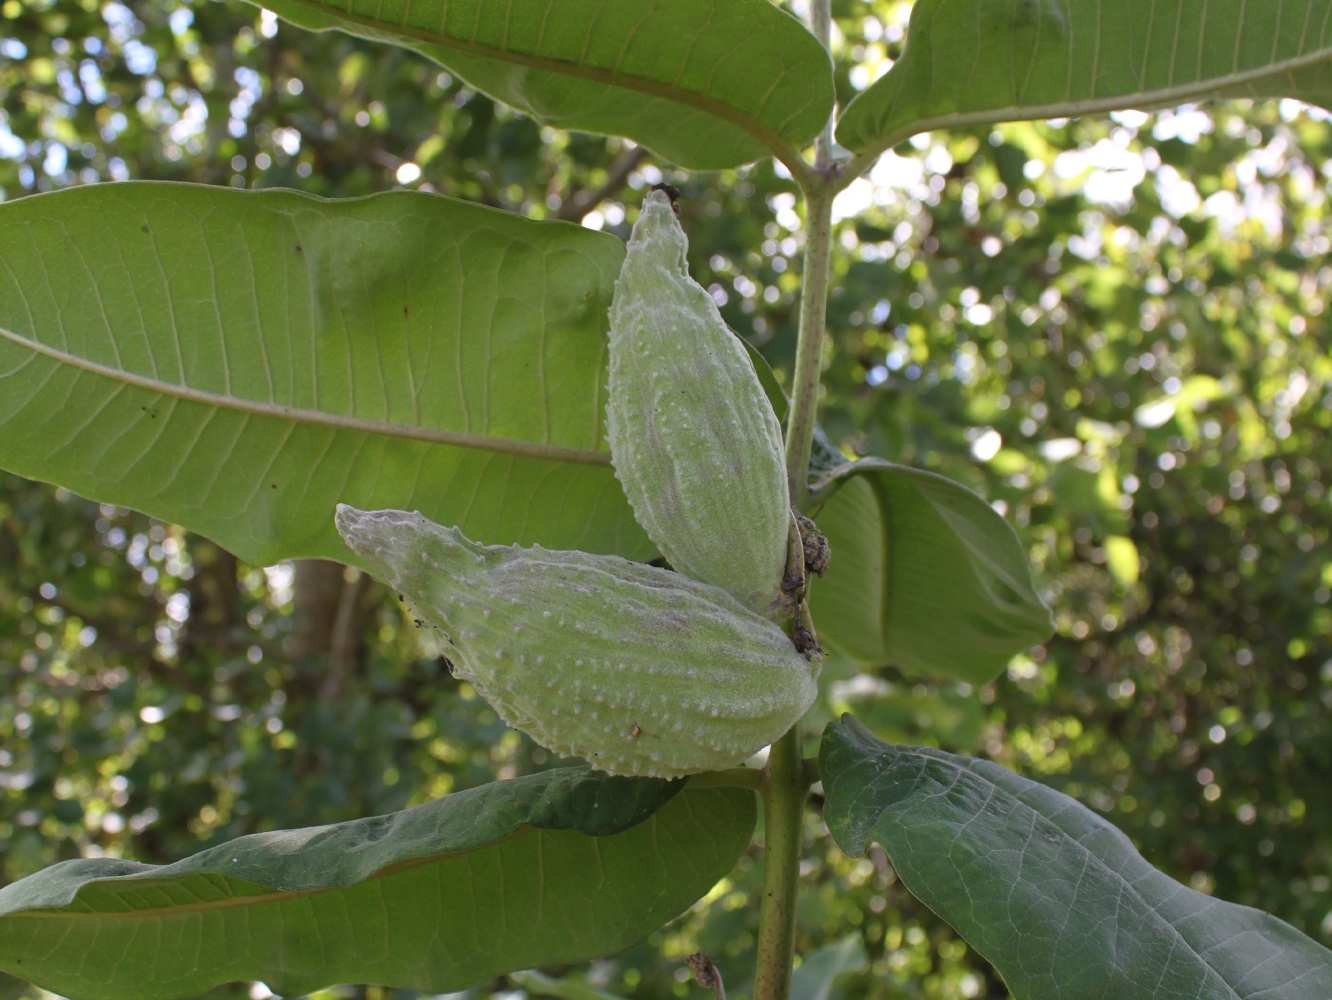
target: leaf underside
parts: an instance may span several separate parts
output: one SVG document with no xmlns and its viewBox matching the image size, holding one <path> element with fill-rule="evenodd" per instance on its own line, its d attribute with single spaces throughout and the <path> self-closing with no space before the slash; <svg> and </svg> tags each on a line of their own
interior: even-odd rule
<svg viewBox="0 0 1332 1000">
<path fill-rule="evenodd" d="M 616 238 L 562 223 L 541 223 L 427 194 L 403 192 L 332 202 L 287 191 L 244 192 L 179 184 L 125 183 L 65 190 L 0 205 L 0 467 L 103 501 L 129 506 L 207 535 L 247 560 L 262 564 L 300 555 L 351 559 L 331 524 L 335 503 L 413 509 L 494 543 L 522 542 L 647 558 L 653 552 L 615 481 L 603 437 L 607 310 L 624 249 Z"/>
<path fill-rule="evenodd" d="M 699 170 L 731 168 L 772 153 L 790 154 L 813 139 L 833 109 L 832 69 L 826 51 L 798 20 L 767 0 L 639 0 L 609 4 L 599 0 L 365 0 L 331 3 L 314 0 L 267 0 L 263 5 L 292 23 L 315 30 L 334 28 L 419 51 L 496 99 L 555 127 L 628 137 L 684 167 Z"/>
<path fill-rule="evenodd" d="M 949 677 L 977 684 L 986 683 L 1005 667 L 1012 656 L 1048 638 L 1052 628 L 1050 614 L 1033 587 L 1025 552 L 1011 527 L 979 496 L 940 475 L 868 458 L 839 473 L 842 484 L 816 517 L 829 541 L 833 558 L 827 576 L 812 585 L 810 603 L 821 638 L 846 655 L 874 665 L 891 664 L 911 673 Z"/>
<path fill-rule="evenodd" d="M 920 0 L 913 6 L 904 53 L 890 71 L 850 102 L 837 128 L 837 141 L 852 150 L 885 149 L 921 131 L 1007 121 L 1077 116 L 1129 108 L 1151 109 L 1221 98 L 1293 98 L 1332 108 L 1332 10 L 1324 0 L 1286 0 L 1277 4 L 1232 0 L 1129 0 L 1111 5 L 1095 0 Z"/>
</svg>

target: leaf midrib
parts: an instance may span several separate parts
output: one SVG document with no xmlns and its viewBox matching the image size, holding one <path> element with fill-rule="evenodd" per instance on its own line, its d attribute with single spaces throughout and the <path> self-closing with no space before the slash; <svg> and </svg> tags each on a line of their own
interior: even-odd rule
<svg viewBox="0 0 1332 1000">
<path fill-rule="evenodd" d="M 934 116 L 910 122 L 867 147 L 867 153 L 880 153 L 919 133 L 944 128 L 954 128 L 1008 121 L 1067 118 L 1131 108 L 1146 110 L 1177 106 L 1193 99 L 1202 100 L 1215 99 L 1214 91 L 1284 74 L 1288 75 L 1313 66 L 1332 57 L 1332 46 L 1324 46 L 1307 54 L 1222 76 L 1212 76 L 1173 86 L 1133 92 L 1122 92 L 1103 98 L 1094 98 L 1037 105 L 1019 105 Z"/>
<path fill-rule="evenodd" d="M 0 336 L 29 351 L 108 380 L 169 397 L 250 415 L 268 417 L 292 423 L 323 426 L 350 432 L 405 439 L 533 459 L 596 466 L 610 466 L 610 452 L 551 445 L 345 415 L 210 392 L 138 374 L 98 363 L 26 337 L 0 325 Z"/>
<path fill-rule="evenodd" d="M 380 32 L 391 33 L 423 43 L 513 64 L 606 84 L 669 100 L 674 103 L 704 111 L 745 131 L 780 160 L 789 163 L 800 157 L 795 145 L 760 120 L 706 94 L 619 71 L 602 69 L 510 50 L 496 48 L 411 26 L 381 21 L 315 0 L 289 0 L 290 4 L 345 22 Z"/>
<path fill-rule="evenodd" d="M 286 889 L 257 882 L 239 875 L 230 875 L 215 869 L 194 871 L 179 875 L 164 875 L 159 871 L 126 876 L 107 876 L 90 878 L 76 889 L 67 906 L 76 901 L 83 889 L 98 882 L 112 881 L 122 886 L 132 881 L 173 881 L 212 875 L 257 886 L 268 891 L 250 896 L 233 896 L 222 900 L 128 910 L 73 912 L 63 909 L 36 909 L 8 914 L 29 919 L 76 921 L 105 920 L 135 920 L 143 918 L 180 916 L 195 913 L 267 905 L 343 891 L 384 879 L 403 871 L 424 867 L 501 845 L 522 835 L 551 832 L 529 824 L 522 824 L 518 829 L 483 844 L 396 861 L 373 871 L 362 878 L 346 883 L 302 889 Z"/>
</svg>

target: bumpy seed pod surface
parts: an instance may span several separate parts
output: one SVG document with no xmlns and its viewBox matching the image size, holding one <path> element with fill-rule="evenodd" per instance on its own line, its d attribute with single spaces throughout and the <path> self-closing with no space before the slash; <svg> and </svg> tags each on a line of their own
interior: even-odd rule
<svg viewBox="0 0 1332 1000">
<path fill-rule="evenodd" d="M 341 504 L 335 522 L 345 541 L 412 604 L 420 617 L 450 638 L 449 658 L 507 723 L 555 752 L 581 757 L 612 774 L 670 777 L 733 766 L 785 733 L 804 713 L 816 695 L 816 666 L 799 653 L 782 629 L 716 587 L 668 571 L 608 555 L 474 544 L 457 531 L 404 511 L 364 512 Z"/>
<path fill-rule="evenodd" d="M 785 564 L 790 508 L 781 429 L 741 342 L 723 321 L 710 294 L 689 276 L 685 256 L 688 243 L 665 192 L 651 191 L 633 230 L 610 310 L 608 436 L 614 468 L 641 526 L 678 572 L 724 588 L 760 614 L 774 616 L 781 611 L 778 593 Z"/>
</svg>

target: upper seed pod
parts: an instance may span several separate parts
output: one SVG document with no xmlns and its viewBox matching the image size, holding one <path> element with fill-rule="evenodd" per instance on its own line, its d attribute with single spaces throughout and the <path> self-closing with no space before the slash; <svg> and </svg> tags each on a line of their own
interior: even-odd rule
<svg viewBox="0 0 1332 1000">
<path fill-rule="evenodd" d="M 741 342 L 724 323 L 710 294 L 689 276 L 686 263 L 687 240 L 664 191 L 649 192 L 629 243 L 610 311 L 608 436 L 614 468 L 639 523 L 676 570 L 729 591 L 751 608 L 771 617 L 780 611 L 779 591 L 786 559 L 790 509 L 781 429 Z"/>
<path fill-rule="evenodd" d="M 608 773 L 670 777 L 733 766 L 787 732 L 816 697 L 815 670 L 779 626 L 745 607 L 723 590 L 673 572 L 605 555 L 477 544 L 419 514 L 388 510 L 368 513 L 340 504 L 335 523 L 346 542 L 412 603 L 423 620 L 444 630 L 452 642 L 449 657 L 506 722 L 555 752 L 579 756 Z"/>
</svg>

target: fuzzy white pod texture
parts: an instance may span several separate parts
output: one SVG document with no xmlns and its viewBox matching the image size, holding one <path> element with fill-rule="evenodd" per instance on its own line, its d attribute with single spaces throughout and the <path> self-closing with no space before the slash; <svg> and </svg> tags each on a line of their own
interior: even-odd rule
<svg viewBox="0 0 1332 1000">
<path fill-rule="evenodd" d="M 689 276 L 686 261 L 687 240 L 665 192 L 651 191 L 633 229 L 611 307 L 609 341 L 608 437 L 614 468 L 640 525 L 676 571 L 722 588 L 759 613 L 775 618 L 784 608 L 778 593 L 786 560 L 790 507 L 781 428 L 741 342 L 723 321 L 710 294 Z"/>
<path fill-rule="evenodd" d="M 452 642 L 448 657 L 505 721 L 555 752 L 579 757 L 612 774 L 670 777 L 734 766 L 785 733 L 804 714 L 816 696 L 817 665 L 798 653 L 783 630 L 718 588 L 673 572 L 605 555 L 479 544 L 416 513 L 390 510 L 367 512 L 340 504 L 335 521 L 344 541 L 410 602 L 422 620 L 442 630 Z"/>
</svg>

